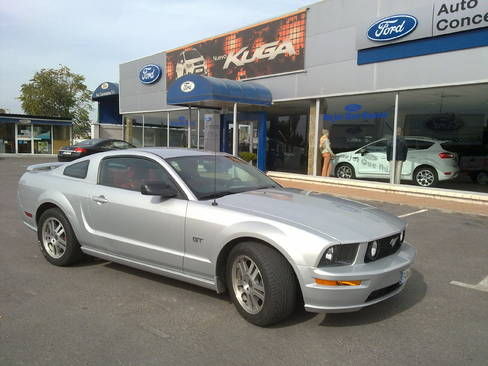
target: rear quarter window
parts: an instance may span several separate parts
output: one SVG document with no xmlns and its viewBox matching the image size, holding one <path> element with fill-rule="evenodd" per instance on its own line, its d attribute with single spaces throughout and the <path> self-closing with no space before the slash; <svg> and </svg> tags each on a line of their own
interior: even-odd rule
<svg viewBox="0 0 488 366">
<path fill-rule="evenodd" d="M 89 164 L 89 160 L 86 160 L 81 162 L 72 164 L 66 167 L 63 172 L 63 175 L 76 178 L 82 179 L 86 178 L 88 170 Z"/>
</svg>

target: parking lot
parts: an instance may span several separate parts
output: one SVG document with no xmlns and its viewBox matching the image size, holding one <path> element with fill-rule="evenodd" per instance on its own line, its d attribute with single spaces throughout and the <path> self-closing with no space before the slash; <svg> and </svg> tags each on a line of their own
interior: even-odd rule
<svg viewBox="0 0 488 366">
<path fill-rule="evenodd" d="M 488 277 L 488 217 L 458 214 L 376 202 L 371 203 L 408 221 L 407 239 L 418 251 L 411 278 L 405 290 L 398 296 L 355 313 L 339 314 L 311 314 L 299 309 L 289 321 L 267 328 L 259 328 L 248 323 L 239 316 L 229 298 L 201 288 L 101 260 L 90 260 L 71 268 L 54 267 L 44 260 L 36 243 L 36 235 L 22 225 L 16 207 L 16 188 L 18 180 L 27 165 L 46 161 L 46 159 L 0 158 L 0 365 L 278 365 L 485 365 L 488 358 L 488 287 L 469 288 Z"/>
</svg>

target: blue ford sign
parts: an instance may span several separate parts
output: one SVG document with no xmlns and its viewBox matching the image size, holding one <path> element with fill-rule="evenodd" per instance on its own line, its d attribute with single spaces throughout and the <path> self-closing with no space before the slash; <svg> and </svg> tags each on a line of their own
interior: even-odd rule
<svg viewBox="0 0 488 366">
<path fill-rule="evenodd" d="M 378 20 L 368 28 L 367 36 L 371 41 L 382 42 L 389 41 L 404 37 L 413 31 L 417 27 L 418 21 L 414 16 L 401 14 L 403 15 L 395 15 Z"/>
<path fill-rule="evenodd" d="M 161 67 L 157 65 L 153 64 L 148 64 L 150 65 L 145 65 L 139 72 L 139 80 L 144 84 L 151 84 L 155 82 L 160 78 L 161 74 Z"/>
</svg>

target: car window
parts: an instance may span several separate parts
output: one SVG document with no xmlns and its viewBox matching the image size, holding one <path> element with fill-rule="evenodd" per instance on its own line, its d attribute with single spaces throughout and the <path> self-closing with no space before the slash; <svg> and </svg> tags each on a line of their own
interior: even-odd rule
<svg viewBox="0 0 488 366">
<path fill-rule="evenodd" d="M 406 142 L 407 145 L 409 150 L 424 150 L 430 148 L 434 143 L 435 142 L 423 141 L 424 140 L 407 139 Z"/>
<path fill-rule="evenodd" d="M 366 148 L 368 152 L 386 152 L 387 143 L 386 140 L 383 140 L 376 142 L 367 146 Z"/>
<path fill-rule="evenodd" d="M 101 141 L 98 139 L 88 139 L 77 143 L 77 144 L 73 145 L 76 146 L 80 147 L 84 146 L 92 146 L 97 144 Z"/>
<path fill-rule="evenodd" d="M 180 176 L 199 199 L 206 199 L 236 193 L 271 187 L 277 187 L 276 183 L 260 172 L 256 169 L 241 160 L 231 156 L 190 156 L 165 159 L 169 163 Z"/>
<path fill-rule="evenodd" d="M 113 140 L 111 146 L 115 149 L 126 149 L 134 147 L 130 144 L 124 141 L 117 140 Z"/>
<path fill-rule="evenodd" d="M 111 140 L 100 143 L 97 147 L 101 149 L 108 150 L 114 149 L 114 146 L 113 141 L 109 141 Z"/>
<path fill-rule="evenodd" d="M 100 164 L 99 173 L 98 184 L 118 188 L 136 191 L 140 191 L 142 185 L 152 183 L 163 183 L 177 188 L 167 172 L 161 165 L 150 159 L 131 157 L 112 157 L 103 159 Z"/>
<path fill-rule="evenodd" d="M 72 164 L 66 167 L 63 172 L 64 175 L 71 177 L 83 179 L 86 178 L 88 170 L 89 164 L 89 160 L 84 161 Z"/>
</svg>

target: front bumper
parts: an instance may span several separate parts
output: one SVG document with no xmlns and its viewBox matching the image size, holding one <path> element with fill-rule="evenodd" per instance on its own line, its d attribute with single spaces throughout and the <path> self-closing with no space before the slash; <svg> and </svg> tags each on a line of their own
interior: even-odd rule
<svg viewBox="0 0 488 366">
<path fill-rule="evenodd" d="M 368 263 L 361 263 L 345 266 L 331 267 L 326 269 L 306 266 L 298 267 L 303 280 L 302 291 L 306 310 L 312 312 L 348 312 L 360 310 L 364 307 L 380 302 L 399 293 L 405 286 L 409 276 L 405 277 L 415 258 L 416 252 L 415 248 L 405 242 L 396 254 Z M 331 286 L 319 285 L 315 283 L 315 278 L 324 280 L 339 281 L 363 281 L 357 286 Z M 357 256 L 360 258 L 361 252 Z"/>
</svg>

